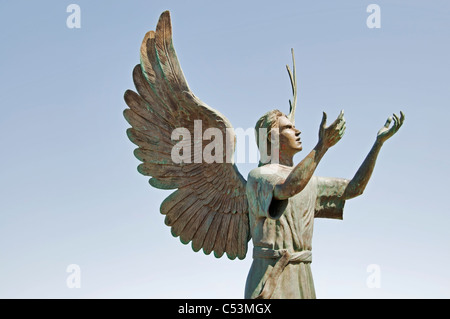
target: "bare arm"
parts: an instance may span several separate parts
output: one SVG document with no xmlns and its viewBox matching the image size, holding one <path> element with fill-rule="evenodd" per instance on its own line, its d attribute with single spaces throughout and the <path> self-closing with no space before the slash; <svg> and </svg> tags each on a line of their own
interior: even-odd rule
<svg viewBox="0 0 450 319">
<path fill-rule="evenodd" d="M 393 118 L 388 118 L 384 127 L 378 132 L 376 140 L 372 148 L 353 178 L 349 183 L 343 195 L 343 199 L 348 199 L 353 198 L 362 194 L 372 174 L 373 170 L 375 166 L 376 160 L 380 150 L 384 142 L 395 134 L 402 125 L 405 118 L 403 112 L 400 112 L 400 118 L 395 114 L 393 115 L 394 123 L 390 129 L 389 127 Z"/>
<path fill-rule="evenodd" d="M 345 129 L 345 120 L 343 117 L 343 111 L 329 127 L 325 127 L 327 117 L 325 112 L 323 116 L 319 131 L 319 141 L 315 148 L 298 164 L 295 167 L 283 183 L 276 185 L 274 191 L 274 198 L 278 200 L 283 200 L 293 196 L 303 190 L 311 178 L 319 162 L 328 149 L 337 143 L 343 136 Z"/>
</svg>

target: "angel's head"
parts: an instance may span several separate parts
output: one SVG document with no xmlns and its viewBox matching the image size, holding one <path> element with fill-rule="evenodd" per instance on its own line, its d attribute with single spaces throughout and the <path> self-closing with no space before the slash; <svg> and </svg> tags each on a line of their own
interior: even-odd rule
<svg viewBox="0 0 450 319">
<path fill-rule="evenodd" d="M 278 110 L 272 110 L 263 115 L 257 122 L 255 126 L 257 146 L 260 151 L 261 159 L 259 166 L 273 162 L 272 161 L 272 153 L 274 149 L 278 149 L 280 159 L 292 158 L 294 154 L 302 150 L 302 145 L 300 139 L 300 132 L 293 124 L 285 114 Z M 279 147 L 273 147 L 274 141 L 278 143 Z"/>
</svg>

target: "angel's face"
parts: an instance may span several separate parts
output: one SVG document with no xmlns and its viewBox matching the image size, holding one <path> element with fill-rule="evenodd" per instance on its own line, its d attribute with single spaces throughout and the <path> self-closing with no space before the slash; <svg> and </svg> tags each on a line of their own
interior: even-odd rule
<svg viewBox="0 0 450 319">
<path fill-rule="evenodd" d="M 279 141 L 280 145 L 280 151 L 283 153 L 287 153 L 287 155 L 293 155 L 298 152 L 302 150 L 302 145 L 300 137 L 301 132 L 297 129 L 295 127 L 289 119 L 285 116 L 280 116 L 278 119 Z"/>
</svg>

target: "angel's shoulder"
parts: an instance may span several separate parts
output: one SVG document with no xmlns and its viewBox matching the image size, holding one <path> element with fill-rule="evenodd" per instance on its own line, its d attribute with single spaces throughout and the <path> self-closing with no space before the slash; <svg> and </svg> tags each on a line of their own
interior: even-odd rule
<svg viewBox="0 0 450 319">
<path fill-rule="evenodd" d="M 269 180 L 270 180 L 277 177 L 287 177 L 292 170 L 292 167 L 288 167 L 283 165 L 277 164 L 267 164 L 262 166 L 261 166 L 254 169 L 250 171 L 248 177 L 248 181 Z"/>
</svg>

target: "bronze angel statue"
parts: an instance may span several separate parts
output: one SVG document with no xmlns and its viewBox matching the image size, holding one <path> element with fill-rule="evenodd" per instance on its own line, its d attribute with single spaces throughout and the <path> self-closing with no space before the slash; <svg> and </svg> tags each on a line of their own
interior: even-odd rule
<svg viewBox="0 0 450 319">
<path fill-rule="evenodd" d="M 149 31 L 144 37 L 140 51 L 140 63 L 133 69 L 133 79 L 137 92 L 126 90 L 124 98 L 127 105 L 124 115 L 131 127 L 127 131 L 128 138 L 139 147 L 133 153 L 143 163 L 138 166 L 139 173 L 150 177 L 150 186 L 161 189 L 176 190 L 162 202 L 160 209 L 171 232 L 185 244 L 191 243 L 193 250 L 215 255 L 218 259 L 225 255 L 232 259 L 246 257 L 249 240 L 253 242 L 252 261 L 245 288 L 245 298 L 316 298 L 310 265 L 312 260 L 311 247 L 314 218 L 327 218 L 342 219 L 345 200 L 362 195 L 374 168 L 376 159 L 383 143 L 397 132 L 404 120 L 404 114 L 390 116 L 384 126 L 378 131 L 374 145 L 352 179 L 316 177 L 313 173 L 324 154 L 342 138 L 345 130 L 345 120 L 342 111 L 331 125 L 326 125 L 327 116 L 325 111 L 319 127 L 319 140 L 313 149 L 299 164 L 294 164 L 292 157 L 302 149 L 300 132 L 294 125 L 295 108 L 297 93 L 294 59 L 293 72 L 288 68 L 294 96 L 288 116 L 278 110 L 269 111 L 258 120 L 255 127 L 258 147 L 271 154 L 261 157 L 260 165 L 249 173 L 247 180 L 241 175 L 233 159 L 236 135 L 230 122 L 223 114 L 207 105 L 192 93 L 181 68 L 173 45 L 170 15 L 167 10 L 161 14 L 155 31 Z M 202 152 L 209 148 L 213 161 L 202 158 Z"/>
</svg>

